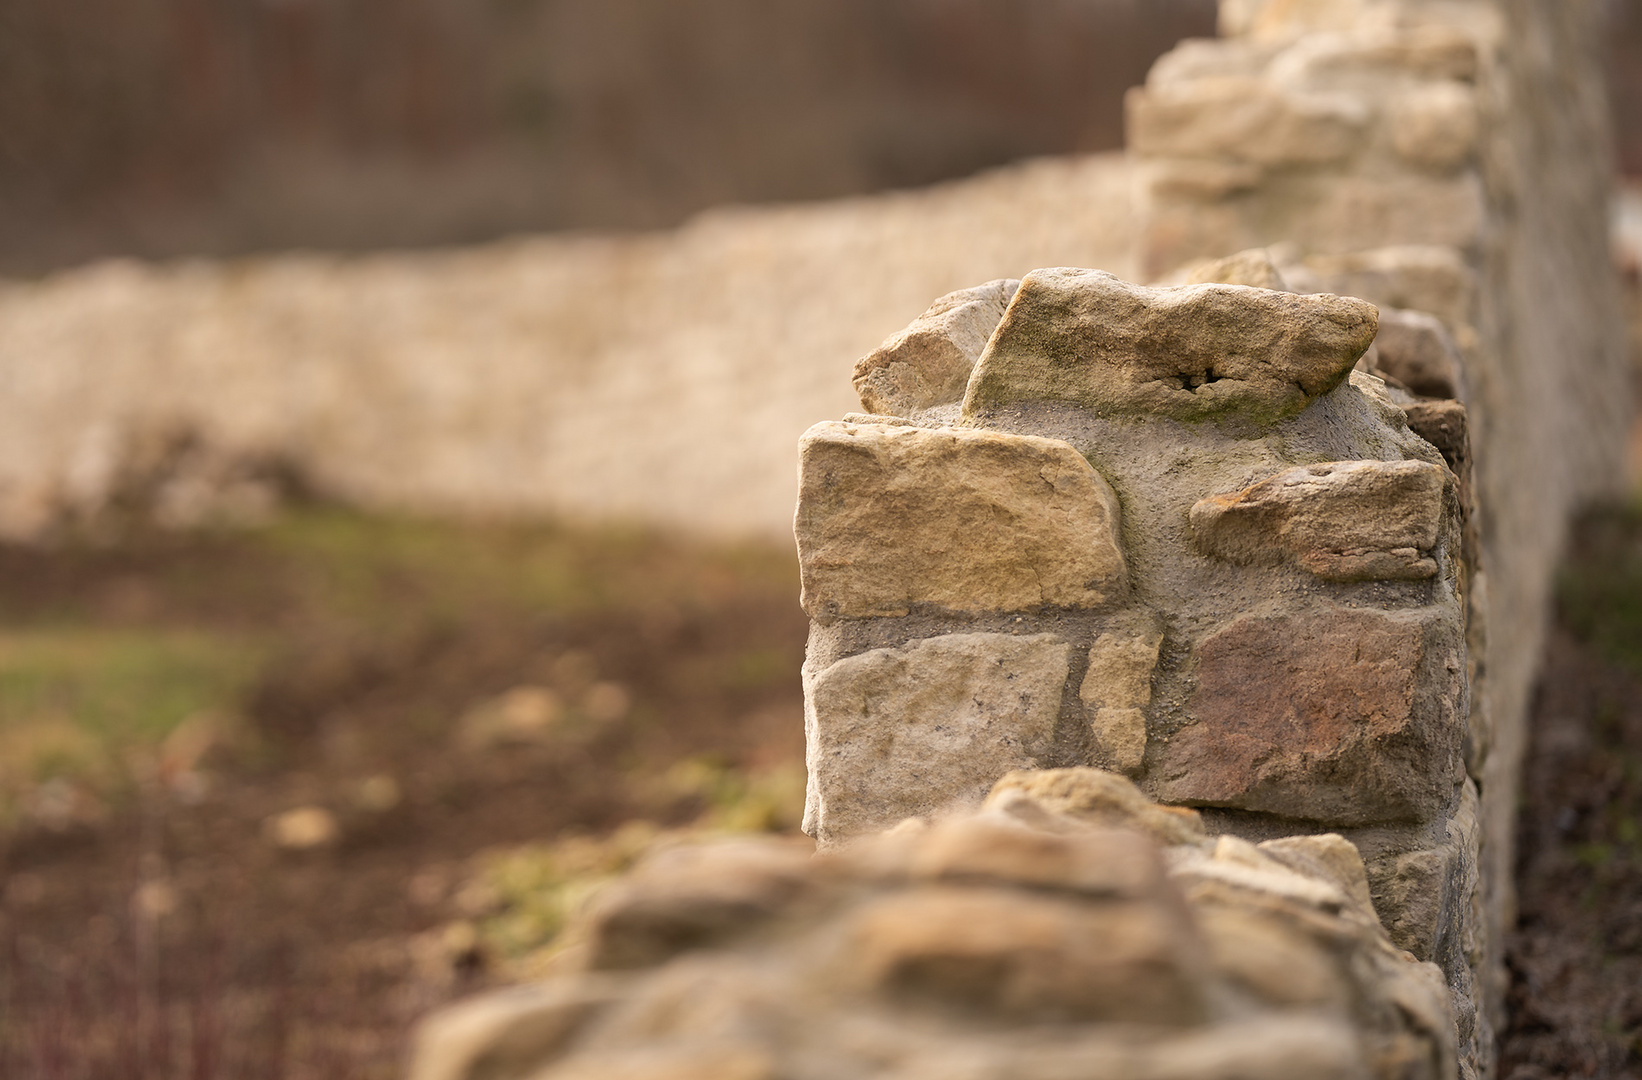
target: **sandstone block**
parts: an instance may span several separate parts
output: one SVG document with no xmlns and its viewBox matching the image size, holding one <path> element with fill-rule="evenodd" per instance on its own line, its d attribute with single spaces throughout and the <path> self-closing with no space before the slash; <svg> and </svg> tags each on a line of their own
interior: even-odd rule
<svg viewBox="0 0 1642 1080">
<path fill-rule="evenodd" d="M 1049 747 L 1068 674 L 1071 648 L 1051 635 L 951 634 L 892 649 L 879 649 L 841 660 L 815 675 L 806 687 L 809 732 L 807 751 L 814 818 L 806 821 L 806 830 L 825 842 L 891 826 L 904 818 L 927 815 L 955 805 L 980 803 L 995 780 L 1014 769 L 1034 767 Z"/>
<path fill-rule="evenodd" d="M 1244 564 L 1271 565 L 1289 561 L 1326 580 L 1421 579 L 1435 576 L 1439 568 L 1432 552 L 1439 540 L 1452 479 L 1445 468 L 1426 462 L 1347 461 L 1296 467 L 1234 493 L 1207 497 L 1194 505 L 1189 515 L 1195 543 L 1206 553 Z"/>
<path fill-rule="evenodd" d="M 984 806 L 1033 820 L 1044 814 L 1063 816 L 1087 824 L 1135 829 L 1164 844 L 1192 844 L 1207 837 L 1198 814 L 1187 808 L 1160 805 L 1150 800 L 1130 779 L 1092 767 L 1011 772 L 993 786 Z"/>
<path fill-rule="evenodd" d="M 621 983 L 607 979 L 590 978 L 575 982 L 558 982 L 512 987 L 477 997 L 432 1015 L 417 1028 L 408 1080 L 521 1080 L 567 1045 L 586 1023 L 618 997 Z"/>
<path fill-rule="evenodd" d="M 1339 608 L 1290 615 L 1241 617 L 1205 640 L 1197 651 L 1197 688 L 1187 707 L 1193 721 L 1155 748 L 1151 768 L 1156 794 L 1167 801 L 1227 806 L 1340 825 L 1427 819 L 1440 811 L 1452 796 L 1465 717 L 1463 648 L 1457 615 L 1443 606 L 1394 612 Z"/>
<path fill-rule="evenodd" d="M 1275 291 L 1291 291 L 1266 249 L 1257 249 L 1243 251 L 1220 259 L 1207 261 L 1193 268 L 1188 274 L 1186 285 L 1213 283 L 1242 285 Z"/>
<path fill-rule="evenodd" d="M 1221 158 L 1263 166 L 1318 165 L 1341 161 L 1362 144 L 1370 113 L 1353 98 L 1277 91 L 1266 79 L 1223 77 L 1131 89 L 1126 98 L 1130 152 L 1146 157 L 1201 159 Z"/>
<path fill-rule="evenodd" d="M 1360 853 L 1355 845 L 1337 833 L 1285 837 L 1258 844 L 1259 850 L 1295 870 L 1334 881 L 1361 910 L 1369 912 L 1374 910 L 1366 869 Z"/>
<path fill-rule="evenodd" d="M 993 888 L 928 887 L 906 891 L 869 904 L 857 913 L 850 929 L 850 966 L 865 983 L 886 993 L 1029 1020 L 1101 1020 L 1184 1026 L 1200 1019 L 1204 1008 L 1191 945 L 1196 938 L 1182 906 L 1139 902 L 1084 903 Z"/>
<path fill-rule="evenodd" d="M 1144 710 L 1151 702 L 1153 677 L 1163 636 L 1161 625 L 1149 619 L 1118 625 L 1101 633 L 1090 649 L 1088 667 L 1080 688 L 1080 697 L 1094 733 L 1099 753 L 1115 770 L 1132 775 L 1142 767 L 1146 743 L 1146 718 Z"/>
<path fill-rule="evenodd" d="M 1414 309 L 1435 315 L 1452 328 L 1470 321 L 1478 282 L 1461 253 L 1453 247 L 1425 244 L 1409 244 L 1341 254 L 1314 254 L 1304 259 L 1304 266 L 1315 276 L 1319 290 L 1362 298 L 1384 308 Z"/>
<path fill-rule="evenodd" d="M 1019 280 L 997 280 L 972 288 L 955 291 L 938 299 L 908 327 L 887 339 L 882 345 L 857 363 L 852 381 L 866 411 L 877 414 L 905 416 L 915 411 L 961 400 L 971 371 L 1019 285 Z"/>
<path fill-rule="evenodd" d="M 1004 814 L 984 814 L 942 821 L 921 842 L 910 867 L 913 877 L 957 884 L 1001 883 L 1067 891 L 1085 895 L 1134 899 L 1166 896 L 1164 869 L 1155 845 L 1138 831 L 1093 828 L 1074 832 L 1045 832 Z"/>
<path fill-rule="evenodd" d="M 1458 168 L 1472 158 L 1477 144 L 1479 122 L 1474 89 L 1456 82 L 1434 82 L 1404 93 L 1392 105 L 1389 118 L 1393 148 L 1399 156 L 1413 165 L 1437 171 L 1448 171 Z"/>
<path fill-rule="evenodd" d="M 1219 30 L 1223 36 L 1284 39 L 1309 32 L 1349 31 L 1360 25 L 1367 5 L 1364 0 L 1223 0 L 1219 6 Z"/>
<path fill-rule="evenodd" d="M 1376 341 L 1376 368 L 1396 379 L 1415 394 L 1430 398 L 1451 399 L 1459 397 L 1463 361 L 1458 346 L 1440 319 L 1424 312 L 1382 308 Z"/>
<path fill-rule="evenodd" d="M 596 970 L 621 970 L 654 966 L 685 950 L 719 942 L 749 929 L 790 901 L 802 887 L 810 858 L 808 845 L 776 841 L 740 840 L 696 847 L 665 850 L 641 863 L 634 873 L 601 897 L 590 919 L 589 967 Z"/>
<path fill-rule="evenodd" d="M 811 427 L 800 443 L 800 493 L 795 525 L 805 609 L 815 618 L 896 616 L 920 604 L 959 610 L 1017 611 L 1049 607 L 1093 607 L 1106 604 L 1126 588 L 1126 567 L 1118 535 L 1119 502 L 1108 484 L 1073 447 L 1057 440 L 969 429 L 937 429 L 828 422 Z"/>
<path fill-rule="evenodd" d="M 1351 298 L 1283 293 L 1234 285 L 1205 284 L 1171 288 L 1140 287 L 1099 271 L 1058 268 L 1029 273 L 975 368 L 964 402 L 966 418 L 988 407 L 1033 400 L 1070 402 L 1104 414 L 1166 416 L 1189 421 L 1234 415 L 1270 423 L 1294 414 L 1342 381 L 1373 339 L 1377 323 L 1374 306 Z"/>
</svg>

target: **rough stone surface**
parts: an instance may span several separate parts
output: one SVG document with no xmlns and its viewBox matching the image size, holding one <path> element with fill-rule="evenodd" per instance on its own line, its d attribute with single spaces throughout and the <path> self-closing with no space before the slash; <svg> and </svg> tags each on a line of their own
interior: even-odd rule
<svg viewBox="0 0 1642 1080">
<path fill-rule="evenodd" d="M 935 301 L 921 316 L 857 363 L 852 381 L 864 409 L 873 414 L 905 416 L 934 406 L 961 401 L 971 371 L 1021 282 L 1006 278 L 948 294 Z"/>
<path fill-rule="evenodd" d="M 964 416 L 973 418 L 981 410 L 1021 401 L 1063 401 L 1106 414 L 1153 415 L 1198 421 L 1231 413 L 1268 422 L 1291 416 L 1342 381 L 1373 339 L 1377 323 L 1373 306 L 1353 299 L 1329 296 L 1301 296 L 1241 286 L 1209 284 L 1160 289 L 1134 285 L 1099 271 L 1060 268 L 1029 273 L 973 372 L 964 403 Z"/>
<path fill-rule="evenodd" d="M 838 661 L 806 680 L 809 798 L 804 829 L 826 843 L 888 827 L 905 818 L 928 815 L 955 805 L 979 802 L 997 779 L 1011 769 L 1035 766 L 1049 747 L 1069 670 L 1071 647 L 1048 635 L 948 634 L 895 649 L 878 649 Z"/>
<path fill-rule="evenodd" d="M 695 940 L 680 952 L 654 953 L 647 930 L 625 953 L 650 959 L 619 977 L 564 962 L 559 976 L 532 993 L 541 1000 L 599 1000 L 597 1012 L 537 1047 L 533 1060 L 491 1053 L 483 1038 L 453 1039 L 446 1012 L 424 1022 L 413 1068 L 415 1080 L 480 1079 L 479 1073 L 437 1072 L 428 1063 L 460 1057 L 498 1062 L 483 1080 L 646 1078 L 894 1077 L 909 1080 L 1057 1080 L 1089 1076 L 1118 1080 L 1435 1080 L 1454 1074 L 1453 1025 L 1440 972 L 1392 946 L 1367 903 L 1335 879 L 1345 852 L 1288 862 L 1247 842 L 1186 830 L 1164 841 L 1151 825 L 1161 813 L 1120 777 L 1082 769 L 1033 774 L 1033 783 L 1000 785 L 981 812 L 907 826 L 799 864 L 781 841 L 741 841 L 734 859 L 676 850 L 655 857 L 717 868 L 719 893 L 764 896 L 771 878 L 797 883 L 743 935 Z M 647 863 L 617 885 L 632 903 L 660 913 L 682 903 L 686 922 L 695 904 Z M 1073 806 L 1102 805 L 1099 824 Z"/>
<path fill-rule="evenodd" d="M 1152 681 L 1163 636 L 1162 628 L 1152 621 L 1143 619 L 1102 632 L 1090 648 L 1088 668 L 1080 686 L 1080 697 L 1094 733 L 1097 751 L 1114 770 L 1132 775 L 1143 765 L 1147 734 L 1145 710 L 1152 698 Z"/>
<path fill-rule="evenodd" d="M 796 526 L 805 610 L 817 618 L 905 615 L 915 604 L 958 610 L 1019 610 L 1046 607 L 1098 607 L 1123 594 L 1127 572 L 1118 537 L 1119 503 L 1107 482 L 1072 447 L 1054 440 L 983 431 L 826 422 L 811 428 L 800 445 L 800 495 Z"/>
<path fill-rule="evenodd" d="M 1391 106 L 1392 145 L 1399 156 L 1417 166 L 1441 172 L 1453 170 L 1467 163 L 1475 152 L 1478 138 L 1479 118 L 1474 88 L 1455 82 L 1439 82 L 1406 91 Z"/>
<path fill-rule="evenodd" d="M 1220 259 L 1206 261 L 1190 269 L 1185 284 L 1216 283 L 1242 285 L 1276 291 L 1291 291 L 1266 249 L 1251 249 Z"/>
<path fill-rule="evenodd" d="M 1292 468 L 1235 493 L 1207 497 L 1192 507 L 1191 523 L 1195 539 L 1205 552 L 1241 563 L 1275 563 L 1288 560 L 1326 580 L 1424 579 L 1439 573 L 1434 550 L 1443 535 L 1444 516 L 1452 499 L 1452 479 L 1445 469 L 1423 461 L 1348 461 Z"/>
<path fill-rule="evenodd" d="M 1441 811 L 1453 799 L 1466 713 L 1463 642 L 1457 616 L 1444 609 L 1386 612 L 1331 607 L 1304 614 L 1240 617 L 1207 638 L 1197 651 L 1196 690 L 1190 705 L 1194 719 L 1158 750 L 1151 788 L 1167 801 L 1234 807 L 1341 825 L 1423 820 Z"/>
<path fill-rule="evenodd" d="M 1418 396 L 1452 400 L 1461 396 L 1463 363 L 1458 345 L 1440 319 L 1423 312 L 1381 308 L 1379 329 L 1375 342 L 1376 366 L 1380 371 L 1393 377 Z"/>
</svg>

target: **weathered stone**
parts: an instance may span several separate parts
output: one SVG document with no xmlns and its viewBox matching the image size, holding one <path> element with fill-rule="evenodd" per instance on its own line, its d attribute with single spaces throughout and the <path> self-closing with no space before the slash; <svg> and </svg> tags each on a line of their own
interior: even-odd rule
<svg viewBox="0 0 1642 1080">
<path fill-rule="evenodd" d="M 1131 1021 L 1182 1026 L 1201 1020 L 1204 1010 L 1193 947 L 1195 936 L 1182 906 L 1153 902 L 1121 901 L 1091 904 L 997 888 L 948 886 L 913 889 L 865 905 L 851 922 L 848 947 L 849 967 L 867 985 L 892 995 L 933 1001 L 1017 1019 Z"/>
<path fill-rule="evenodd" d="M 1113 773 L 1089 767 L 1011 772 L 996 782 L 984 806 L 1035 821 L 1028 808 L 1094 825 L 1129 828 L 1144 832 L 1163 844 L 1188 844 L 1201 841 L 1207 837 L 1198 814 L 1188 808 L 1159 805 L 1147 797 L 1132 781 Z"/>
<path fill-rule="evenodd" d="M 1071 832 L 1046 832 L 1000 812 L 952 819 L 937 824 L 920 842 L 909 868 L 914 877 L 951 883 L 1000 883 L 1070 891 L 1086 895 L 1136 899 L 1165 896 L 1164 869 L 1154 844 L 1139 832 L 1123 829 L 1090 828 Z"/>
<path fill-rule="evenodd" d="M 1455 940 L 1455 927 L 1470 926 L 1476 932 L 1470 909 L 1478 886 L 1479 830 L 1475 789 L 1466 784 L 1459 809 L 1446 825 L 1442 842 L 1434 847 L 1395 855 L 1369 869 L 1377 908 L 1392 942 L 1423 960 L 1437 961 L 1447 967 L 1463 966 L 1478 959 L 1462 940 Z"/>
<path fill-rule="evenodd" d="M 1439 813 L 1452 797 L 1465 716 L 1463 644 L 1456 614 L 1443 607 L 1396 611 L 1331 608 L 1289 615 L 1240 617 L 1205 640 L 1197 651 L 1196 690 L 1187 707 L 1194 720 L 1154 749 L 1150 772 L 1156 794 L 1167 801 L 1227 806 L 1340 825 L 1416 820 Z"/>
<path fill-rule="evenodd" d="M 1432 315 L 1417 311 L 1381 309 L 1379 327 L 1375 342 L 1377 370 L 1394 377 L 1415 394 L 1431 398 L 1451 399 L 1460 396 L 1462 361 L 1458 346 L 1441 321 Z"/>
<path fill-rule="evenodd" d="M 892 336 L 856 365 L 852 382 L 864 407 L 869 413 L 904 416 L 915 411 L 961 400 L 972 369 L 1020 284 L 1019 280 L 996 280 L 973 288 L 955 291 L 938 299 L 908 327 Z"/>
<path fill-rule="evenodd" d="M 1342 160 L 1362 143 L 1370 112 L 1354 99 L 1278 91 L 1263 79 L 1226 77 L 1132 88 L 1125 100 L 1131 149 L 1142 155 L 1196 159 L 1223 158 L 1264 166 L 1319 165 Z"/>
<path fill-rule="evenodd" d="M 1205 262 L 1193 268 L 1187 276 L 1186 285 L 1216 283 L 1242 285 L 1276 291 L 1291 291 L 1266 249 L 1249 249 L 1224 258 Z"/>
<path fill-rule="evenodd" d="M 1161 626 L 1152 618 L 1121 623 L 1101 633 L 1090 649 L 1088 667 L 1080 688 L 1080 697 L 1095 737 L 1098 752 L 1113 769 L 1132 775 L 1142 767 L 1146 743 L 1146 718 L 1144 710 L 1151 702 L 1153 676 L 1163 635 Z"/>
<path fill-rule="evenodd" d="M 1131 284 L 1099 271 L 1061 268 L 1029 273 L 973 372 L 964 403 L 964 416 L 1017 401 L 1069 401 L 1103 414 L 1156 415 L 1194 421 L 1233 414 L 1250 420 L 1271 422 L 1294 414 L 1342 381 L 1373 339 L 1377 323 L 1374 306 L 1348 297 L 1296 295 L 1241 286 L 1210 284 L 1155 289 Z"/>
<path fill-rule="evenodd" d="M 1399 156 L 1414 165 L 1439 171 L 1450 171 L 1466 163 L 1475 152 L 1479 123 L 1474 89 L 1459 83 L 1446 81 L 1430 83 L 1404 93 L 1393 103 L 1389 117 L 1393 147 Z"/>
<path fill-rule="evenodd" d="M 1222 0 L 1219 9 L 1219 29 L 1223 36 L 1285 39 L 1309 32 L 1328 31 L 1351 31 L 1361 23 L 1366 7 L 1364 0 Z"/>
<path fill-rule="evenodd" d="M 1190 519 L 1195 542 L 1206 553 L 1240 563 L 1271 566 L 1288 560 L 1325 580 L 1420 579 L 1435 576 L 1439 569 L 1432 552 L 1440 538 L 1451 478 L 1443 467 L 1420 461 L 1344 461 L 1292 468 L 1235 493 L 1206 497 L 1191 508 Z"/>
<path fill-rule="evenodd" d="M 816 619 L 902 615 L 919 604 L 959 610 L 1015 611 L 1051 607 L 1097 607 L 1117 597 L 1126 587 L 1125 562 L 1118 537 L 1119 505 L 1109 485 L 1074 448 L 1056 440 L 969 429 L 941 429 L 828 422 L 811 427 L 800 443 L 800 492 L 795 524 L 805 609 Z"/>
<path fill-rule="evenodd" d="M 802 886 L 810 855 L 808 845 L 777 841 L 743 840 L 664 851 L 645 861 L 617 887 L 604 894 L 591 917 L 588 967 L 599 971 L 641 968 L 658 964 L 683 951 L 716 942 L 751 929 L 790 900 Z"/>
<path fill-rule="evenodd" d="M 530 1080 L 777 1080 L 776 1064 L 767 1052 L 758 1047 L 708 1042 L 704 1045 L 687 1042 L 681 1045 L 628 1050 L 612 1050 L 580 1056 L 534 1076 Z"/>
<path fill-rule="evenodd" d="M 542 1063 L 558 1054 L 590 1019 L 616 999 L 624 985 L 619 980 L 593 978 L 511 987 L 477 997 L 433 1014 L 416 1029 L 409 1080 L 520 1080 L 534 1073 Z"/>
<path fill-rule="evenodd" d="M 1259 850 L 1295 870 L 1334 881 L 1363 911 L 1373 911 L 1374 907 L 1364 862 L 1356 846 L 1337 833 L 1291 836 L 1263 842 L 1258 845 Z"/>
<path fill-rule="evenodd" d="M 1306 257 L 1303 266 L 1316 277 L 1317 289 L 1362 298 L 1382 307 L 1425 311 L 1440 318 L 1447 326 L 1456 327 L 1471 320 L 1478 282 L 1459 250 L 1452 247 L 1427 244 L 1409 244 L 1341 254 L 1316 254 Z"/>
<path fill-rule="evenodd" d="M 1034 767 L 1049 747 L 1069 669 L 1071 647 L 1051 635 L 954 634 L 918 641 L 899 649 L 879 649 L 841 660 L 815 675 L 806 689 L 811 812 L 806 815 L 805 829 L 824 843 L 887 827 L 907 817 L 927 815 L 958 805 L 979 803 L 996 780 L 1013 769 Z"/>
</svg>

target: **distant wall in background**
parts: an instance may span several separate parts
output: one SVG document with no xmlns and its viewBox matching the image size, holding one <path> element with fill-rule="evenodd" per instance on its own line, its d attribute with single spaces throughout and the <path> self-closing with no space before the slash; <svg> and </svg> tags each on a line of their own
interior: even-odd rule
<svg viewBox="0 0 1642 1080">
<path fill-rule="evenodd" d="M 1182 36 L 1213 34 L 1214 0 L 94 0 L 10 0 L 0 7 L 0 274 L 31 274 L 105 255 L 229 254 L 306 247 L 337 250 L 474 242 L 523 231 L 665 226 L 713 204 L 829 197 L 931 183 L 1028 156 L 1120 148 L 1122 91 Z"/>
</svg>

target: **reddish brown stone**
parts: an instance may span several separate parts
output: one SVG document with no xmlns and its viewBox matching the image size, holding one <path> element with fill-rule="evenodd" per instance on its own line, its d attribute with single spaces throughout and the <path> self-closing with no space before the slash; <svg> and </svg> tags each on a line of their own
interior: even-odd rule
<svg viewBox="0 0 1642 1080">
<path fill-rule="evenodd" d="M 1464 718 L 1463 654 L 1457 616 L 1448 606 L 1389 612 L 1337 608 L 1301 615 L 1240 618 L 1204 641 L 1197 652 L 1197 689 L 1187 708 L 1193 720 L 1165 743 L 1153 774 L 1155 795 L 1167 801 L 1248 809 L 1333 824 L 1349 825 L 1425 818 L 1444 807 L 1452 795 Z"/>
</svg>

